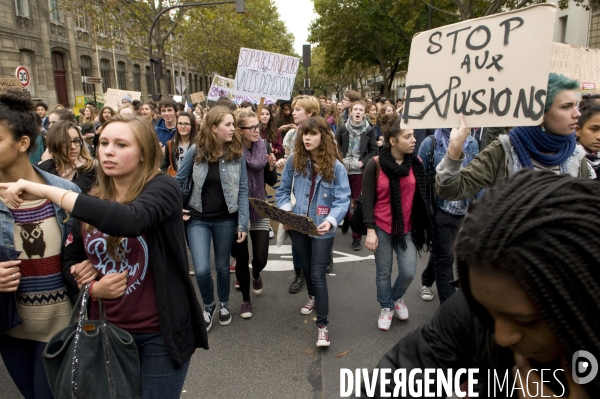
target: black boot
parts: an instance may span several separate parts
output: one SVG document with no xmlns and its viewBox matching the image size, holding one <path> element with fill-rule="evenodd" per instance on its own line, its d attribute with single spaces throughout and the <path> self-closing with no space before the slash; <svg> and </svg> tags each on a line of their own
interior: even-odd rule
<svg viewBox="0 0 600 399">
<path fill-rule="evenodd" d="M 302 270 L 298 271 L 295 271 L 295 277 L 289 288 L 289 293 L 290 293 L 294 294 L 299 292 L 304 284 L 304 278 L 302 272 Z"/>
</svg>

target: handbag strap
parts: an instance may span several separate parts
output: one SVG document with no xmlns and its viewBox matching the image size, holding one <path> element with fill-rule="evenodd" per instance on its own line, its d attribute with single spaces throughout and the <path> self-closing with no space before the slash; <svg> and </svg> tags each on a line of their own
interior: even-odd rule
<svg viewBox="0 0 600 399">
<path fill-rule="evenodd" d="M 429 154 L 429 175 L 435 175 L 436 172 L 434 166 L 434 152 L 436 145 L 436 140 L 434 136 L 432 134 L 431 139 L 431 150 Z"/>
<path fill-rule="evenodd" d="M 172 140 L 169 140 L 167 143 L 168 150 L 169 156 L 170 167 L 174 167 L 172 157 Z"/>
<path fill-rule="evenodd" d="M 87 305 L 89 297 L 89 284 L 87 284 L 82 288 L 76 308 L 79 305 L 79 312 L 77 326 L 73 342 L 73 355 L 71 365 L 71 398 L 78 398 L 79 389 L 78 382 L 79 381 L 78 376 L 81 344 L 83 328 L 83 323 L 85 319 L 87 309 Z"/>
</svg>

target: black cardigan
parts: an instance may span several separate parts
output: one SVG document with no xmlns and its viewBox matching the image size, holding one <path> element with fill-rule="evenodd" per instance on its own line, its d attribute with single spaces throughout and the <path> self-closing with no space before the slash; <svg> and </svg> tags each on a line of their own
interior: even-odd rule
<svg viewBox="0 0 600 399">
<path fill-rule="evenodd" d="M 89 223 L 105 234 L 122 237 L 137 237 L 144 234 L 148 242 L 149 254 L 149 264 L 153 274 L 160 329 L 168 351 L 179 368 L 191 357 L 197 347 L 208 349 L 208 340 L 202 311 L 189 276 L 189 269 L 182 215 L 182 205 L 179 186 L 172 177 L 161 173 L 148 182 L 141 193 L 133 202 L 124 205 L 113 201 L 108 201 L 85 195 L 79 195 L 72 212 L 74 218 Z M 62 266 L 65 271 L 72 265 L 87 259 L 81 236 L 81 223 L 72 223 L 74 242 L 63 249 Z"/>
</svg>

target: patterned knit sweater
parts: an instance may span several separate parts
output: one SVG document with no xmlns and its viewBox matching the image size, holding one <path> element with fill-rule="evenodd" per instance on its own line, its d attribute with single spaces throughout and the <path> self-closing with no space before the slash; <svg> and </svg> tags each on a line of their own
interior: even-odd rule
<svg viewBox="0 0 600 399">
<path fill-rule="evenodd" d="M 72 306 L 67 295 L 66 282 L 62 274 L 61 255 L 61 246 L 62 242 L 61 230 L 55 215 L 52 202 L 45 200 L 26 201 L 17 209 L 8 206 L 15 219 L 14 236 L 15 249 L 22 252 L 18 259 L 22 261 L 20 265 L 21 278 L 19 287 L 17 291 L 17 308 L 23 323 L 7 332 L 12 337 L 43 342 L 48 342 L 51 337 L 66 326 L 71 318 Z"/>
</svg>

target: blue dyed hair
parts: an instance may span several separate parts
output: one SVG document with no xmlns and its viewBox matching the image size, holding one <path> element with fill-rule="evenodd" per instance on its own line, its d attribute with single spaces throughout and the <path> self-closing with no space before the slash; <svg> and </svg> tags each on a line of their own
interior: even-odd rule
<svg viewBox="0 0 600 399">
<path fill-rule="evenodd" d="M 545 105 L 544 112 L 548 112 L 556 96 L 561 92 L 565 90 L 576 90 L 580 88 L 580 83 L 577 81 L 569 78 L 562 74 L 550 73 L 548 81 L 547 93 Z"/>
</svg>

